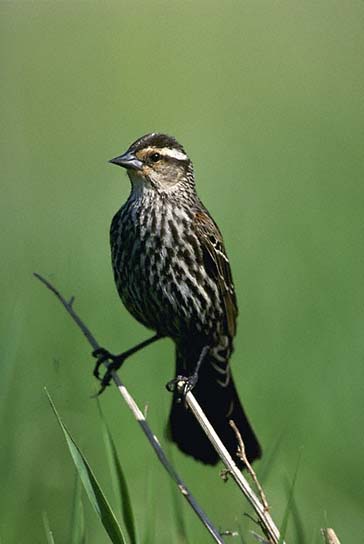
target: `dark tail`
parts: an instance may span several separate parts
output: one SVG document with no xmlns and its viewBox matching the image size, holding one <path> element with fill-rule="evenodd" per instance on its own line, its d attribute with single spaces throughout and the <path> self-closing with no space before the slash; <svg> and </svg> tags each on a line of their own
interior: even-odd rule
<svg viewBox="0 0 364 544">
<path fill-rule="evenodd" d="M 193 392 L 210 422 L 232 457 L 242 469 L 244 465 L 236 455 L 238 445 L 236 436 L 228 421 L 233 420 L 239 430 L 244 442 L 247 457 L 250 462 L 261 457 L 261 448 L 241 404 L 230 371 L 230 376 L 223 373 L 215 359 L 209 355 L 203 362 L 200 369 L 198 382 Z M 218 461 L 218 456 L 205 434 L 190 411 L 186 408 L 184 402 L 178 399 L 176 394 L 174 394 L 169 423 L 171 438 L 183 452 L 207 464 L 215 465 Z M 177 375 L 186 375 L 186 366 L 181 356 L 177 355 Z"/>
</svg>

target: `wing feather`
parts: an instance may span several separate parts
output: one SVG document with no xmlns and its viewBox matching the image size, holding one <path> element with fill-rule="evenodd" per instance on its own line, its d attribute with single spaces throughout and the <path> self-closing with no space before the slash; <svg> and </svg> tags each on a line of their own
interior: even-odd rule
<svg viewBox="0 0 364 544">
<path fill-rule="evenodd" d="M 207 272 L 215 281 L 218 287 L 224 306 L 224 310 L 227 334 L 231 337 L 235 336 L 236 330 L 236 320 L 238 312 L 236 297 L 232 277 L 230 265 L 225 249 L 222 236 L 216 224 L 207 212 L 197 211 L 194 217 L 194 225 L 200 241 L 203 253 L 204 264 Z"/>
</svg>

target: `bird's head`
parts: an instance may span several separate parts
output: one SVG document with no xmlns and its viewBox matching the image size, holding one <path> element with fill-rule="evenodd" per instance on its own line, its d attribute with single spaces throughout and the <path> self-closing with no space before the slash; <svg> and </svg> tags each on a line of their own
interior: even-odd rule
<svg viewBox="0 0 364 544">
<path fill-rule="evenodd" d="M 167 191 L 181 183 L 193 183 L 193 169 L 191 161 L 180 144 L 172 137 L 164 134 L 156 133 L 151 133 L 140 138 L 132 144 L 126 152 L 108 162 L 121 166 L 127 169 L 128 175 L 135 189 L 145 188 L 155 190 Z"/>
</svg>

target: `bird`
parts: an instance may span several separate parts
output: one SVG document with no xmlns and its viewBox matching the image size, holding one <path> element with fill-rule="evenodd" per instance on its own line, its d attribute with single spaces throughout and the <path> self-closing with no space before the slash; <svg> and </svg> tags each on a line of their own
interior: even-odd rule
<svg viewBox="0 0 364 544">
<path fill-rule="evenodd" d="M 237 440 L 235 432 L 229 424 L 229 420 L 233 420 L 243 439 L 247 460 L 251 462 L 261 457 L 261 447 L 241 404 L 233 378 L 230 365 L 237 322 L 238 308 L 230 265 L 220 230 L 197 194 L 193 165 L 183 146 L 172 136 L 155 132 L 144 135 L 131 144 L 127 151 L 108 162 L 126 169 L 131 187 L 129 197 L 113 217 L 110 230 L 110 241 L 113 273 L 118 293 L 125 307 L 135 319 L 154 332 L 154 336 L 119 355 L 113 355 L 103 348 L 93 352 L 97 360 L 94 375 L 99 378 L 99 365 L 107 359 L 110 363 L 109 369 L 102 380 L 102 390 L 110 383 L 110 369 L 119 369 L 125 359 L 137 351 L 162 338 L 169 337 L 175 344 L 176 380 L 186 376 L 187 390 L 191 389 L 210 422 L 236 463 L 243 469 L 245 464 L 237 454 Z M 186 454 L 208 465 L 215 465 L 220 459 L 205 434 L 183 401 L 177 387 L 171 386 L 172 380 L 169 387 L 173 392 L 167 435 Z"/>
</svg>

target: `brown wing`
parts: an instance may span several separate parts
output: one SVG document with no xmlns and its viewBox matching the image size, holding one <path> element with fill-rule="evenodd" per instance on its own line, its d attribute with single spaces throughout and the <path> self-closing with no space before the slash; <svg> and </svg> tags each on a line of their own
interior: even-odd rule
<svg viewBox="0 0 364 544">
<path fill-rule="evenodd" d="M 238 313 L 237 303 L 236 298 L 229 261 L 227 257 L 221 233 L 212 218 L 205 211 L 196 211 L 194 218 L 194 226 L 199 238 L 202 247 L 204 263 L 207 273 L 216 281 L 224 305 L 227 334 L 232 337 L 236 335 L 236 320 Z"/>
</svg>

